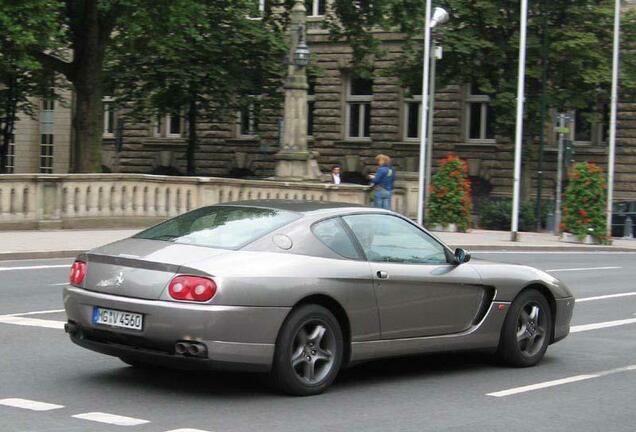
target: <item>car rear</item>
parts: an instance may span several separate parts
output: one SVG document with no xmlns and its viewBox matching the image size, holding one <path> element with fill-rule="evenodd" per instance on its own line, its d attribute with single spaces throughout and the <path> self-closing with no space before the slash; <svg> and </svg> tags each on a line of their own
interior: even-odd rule
<svg viewBox="0 0 636 432">
<path fill-rule="evenodd" d="M 222 277 L 199 270 L 196 263 L 213 261 L 240 248 L 263 235 L 296 219 L 297 215 L 287 212 L 283 214 L 267 209 L 248 210 L 221 206 L 213 206 L 183 215 L 145 231 L 134 237 L 99 248 L 79 257 L 71 269 L 70 286 L 64 290 L 64 303 L 68 318 L 66 329 L 75 344 L 124 359 L 182 367 L 237 367 L 243 369 L 265 370 L 270 367 L 277 331 L 287 313 L 287 308 L 236 306 L 215 303 L 215 294 L 222 285 Z M 248 231 L 243 220 L 257 226 Z"/>
</svg>

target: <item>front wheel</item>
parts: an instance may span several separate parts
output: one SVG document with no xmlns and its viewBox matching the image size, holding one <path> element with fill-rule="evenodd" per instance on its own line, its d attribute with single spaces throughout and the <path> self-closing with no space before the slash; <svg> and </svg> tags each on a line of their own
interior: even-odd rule
<svg viewBox="0 0 636 432">
<path fill-rule="evenodd" d="M 341 328 L 335 316 L 327 309 L 318 305 L 303 305 L 292 312 L 282 327 L 277 341 L 272 372 L 274 384 L 287 394 L 304 396 L 318 394 L 324 392 L 333 381 L 338 373 L 342 362 L 343 354 L 343 337 Z"/>
<path fill-rule="evenodd" d="M 505 319 L 498 351 L 498 356 L 504 363 L 517 367 L 526 367 L 536 365 L 543 357 L 549 344 L 552 331 L 553 321 L 549 305 L 544 295 L 534 289 L 530 289 L 521 293 L 512 303 Z"/>
</svg>

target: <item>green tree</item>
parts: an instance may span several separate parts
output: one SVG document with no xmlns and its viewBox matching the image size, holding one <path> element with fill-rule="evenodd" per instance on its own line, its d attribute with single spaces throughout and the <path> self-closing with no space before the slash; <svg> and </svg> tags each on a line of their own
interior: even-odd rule
<svg viewBox="0 0 636 432">
<path fill-rule="evenodd" d="M 74 91 L 73 111 L 73 170 L 80 172 L 95 172 L 101 169 L 101 137 L 103 70 L 106 49 L 111 42 L 116 30 L 125 31 L 126 20 L 132 20 L 135 13 L 141 13 L 150 6 L 148 2 L 129 0 L 2 0 L 1 8 L 6 19 L 3 24 L 11 33 L 24 35 L 22 47 L 32 61 L 36 61 L 44 68 L 61 76 L 71 84 Z M 157 1 L 151 5 L 156 8 L 161 8 L 166 1 Z M 6 52 L 10 47 L 3 43 L 0 52 Z"/>
<path fill-rule="evenodd" d="M 60 75 L 70 83 L 74 92 L 73 135 L 73 170 L 77 172 L 95 172 L 101 170 L 101 150 L 103 105 L 102 101 L 106 79 L 105 72 L 108 56 L 116 52 L 122 64 L 143 64 L 142 57 L 153 56 L 145 65 L 160 64 L 165 58 L 166 64 L 161 67 L 162 73 L 175 72 L 174 78 L 165 77 L 165 90 L 154 94 L 154 105 L 169 108 L 174 106 L 203 108 L 203 98 L 186 97 L 186 93 L 199 95 L 215 87 L 199 88 L 193 74 L 183 73 L 194 68 L 201 74 L 208 67 L 206 82 L 210 84 L 216 79 L 216 89 L 222 89 L 225 83 L 234 82 L 236 67 L 227 64 L 229 59 L 243 61 L 249 74 L 259 69 L 251 67 L 262 60 L 273 61 L 274 57 L 263 57 L 271 54 L 279 43 L 274 34 L 265 38 L 265 32 L 257 30 L 257 21 L 250 25 L 247 15 L 254 15 L 256 3 L 248 0 L 221 2 L 213 0 L 189 1 L 156 0 L 151 2 L 142 0 L 0 0 L 3 30 L 13 35 L 25 35 L 21 39 L 21 49 L 44 68 Z M 247 49 L 246 40 L 253 37 L 249 55 L 239 60 L 237 55 L 223 47 L 223 41 L 235 49 Z M 131 87 L 138 89 L 136 72 L 151 82 L 148 72 L 141 70 L 129 74 Z M 5 38 L 0 38 L 0 52 L 4 53 L 11 49 Z M 193 56 L 194 46 L 205 49 L 204 55 Z M 243 84 L 217 92 L 216 96 L 227 94 Z M 219 38 L 215 46 L 204 40 L 213 36 Z M 180 54 L 184 55 L 178 69 L 175 65 Z M 154 82 L 156 89 L 163 78 L 157 76 Z M 142 37 L 144 33 L 155 36 L 152 40 Z M 174 104 L 171 91 L 178 89 Z M 223 105 L 227 101 L 221 97 L 216 103 Z M 204 15 L 196 16 L 197 10 Z M 127 56 L 129 61 L 122 61 Z"/>
<path fill-rule="evenodd" d="M 188 129 L 187 175 L 195 175 L 195 152 L 198 145 L 197 126 L 200 120 L 217 121 L 235 110 L 258 101 L 257 107 L 264 109 L 280 100 L 280 86 L 286 52 L 283 33 L 275 20 L 249 18 L 254 12 L 254 2 L 250 0 L 235 0 L 230 3 L 205 0 L 175 0 L 164 11 L 149 10 L 143 17 L 139 17 L 127 27 L 126 32 L 118 36 L 108 51 L 109 61 L 107 71 L 119 105 L 131 108 L 130 115 L 147 120 L 169 112 L 186 117 Z"/>
<path fill-rule="evenodd" d="M 54 34 L 56 27 L 50 17 L 36 13 L 34 4 L 26 4 L 18 9 L 4 8 L 4 0 L 0 5 L 0 73 L 0 174 L 6 173 L 7 155 L 9 144 L 14 132 L 15 123 L 20 115 L 34 115 L 34 107 L 30 96 L 49 96 L 53 78 L 40 63 L 31 56 L 31 49 L 35 46 L 48 46 L 50 50 L 55 48 L 45 39 L 49 35 Z M 37 9 L 41 8 L 45 9 L 51 7 L 51 2 L 43 1 Z M 23 25 L 14 25 L 17 21 Z"/>
</svg>

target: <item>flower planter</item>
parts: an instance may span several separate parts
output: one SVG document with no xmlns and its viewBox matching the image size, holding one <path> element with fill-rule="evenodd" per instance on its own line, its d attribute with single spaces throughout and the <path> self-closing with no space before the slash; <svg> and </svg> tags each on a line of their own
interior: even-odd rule
<svg viewBox="0 0 636 432">
<path fill-rule="evenodd" d="M 445 226 L 439 224 L 435 224 L 431 225 L 428 229 L 431 231 L 440 232 L 459 232 L 459 230 L 456 224 L 452 223 Z"/>
<path fill-rule="evenodd" d="M 600 240 L 590 235 L 586 235 L 582 240 L 577 236 L 571 233 L 567 232 L 563 232 L 559 240 L 563 242 L 583 244 L 590 245 L 599 245 L 603 243 Z"/>
</svg>

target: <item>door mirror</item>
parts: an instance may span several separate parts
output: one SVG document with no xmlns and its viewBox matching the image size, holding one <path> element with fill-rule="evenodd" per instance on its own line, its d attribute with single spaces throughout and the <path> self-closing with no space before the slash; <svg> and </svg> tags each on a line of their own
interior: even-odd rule
<svg viewBox="0 0 636 432">
<path fill-rule="evenodd" d="M 458 265 L 469 262 L 471 258 L 471 253 L 461 248 L 457 248 L 454 253 L 454 256 L 455 264 Z"/>
</svg>

